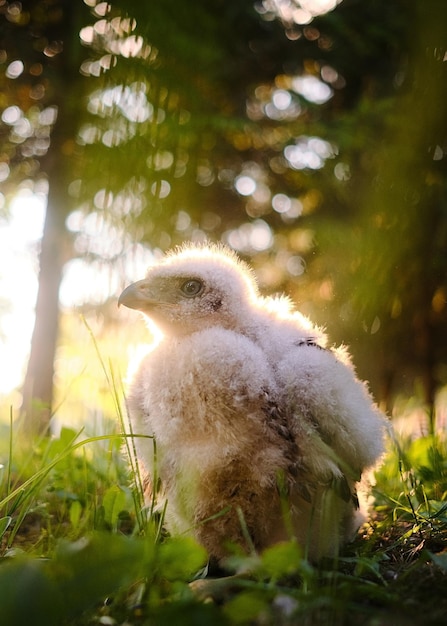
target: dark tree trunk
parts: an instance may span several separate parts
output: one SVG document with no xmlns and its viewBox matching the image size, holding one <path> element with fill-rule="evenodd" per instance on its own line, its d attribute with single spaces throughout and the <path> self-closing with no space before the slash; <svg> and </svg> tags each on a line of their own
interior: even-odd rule
<svg viewBox="0 0 447 626">
<path fill-rule="evenodd" d="M 55 106 L 57 106 L 57 120 L 51 134 L 51 144 L 47 155 L 41 159 L 41 168 L 47 175 L 49 186 L 46 215 L 40 253 L 38 289 L 35 323 L 31 343 L 30 355 L 23 387 L 22 415 L 27 435 L 48 433 L 52 410 L 54 366 L 59 327 L 59 291 L 65 262 L 69 259 L 69 244 L 65 221 L 72 208 L 67 186 L 76 176 L 76 134 L 84 108 L 81 77 L 79 71 L 81 57 L 84 53 L 81 47 L 78 34 L 87 9 L 84 4 L 67 0 L 58 0 L 61 10 L 59 22 L 47 21 L 52 34 L 47 38 L 63 41 L 63 51 L 58 56 L 51 68 Z"/>
</svg>

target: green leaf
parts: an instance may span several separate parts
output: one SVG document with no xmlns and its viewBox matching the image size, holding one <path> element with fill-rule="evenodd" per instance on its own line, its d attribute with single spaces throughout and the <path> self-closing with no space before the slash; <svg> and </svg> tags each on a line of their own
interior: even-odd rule
<svg viewBox="0 0 447 626">
<path fill-rule="evenodd" d="M 54 593 L 53 583 L 47 575 L 47 562 L 39 560 L 19 558 L 4 564 L 0 569 L 0 623 L 10 626 L 18 626 L 29 623 L 35 626 L 57 626 L 59 619 L 63 613 L 63 605 L 61 596 Z"/>
<path fill-rule="evenodd" d="M 114 527 L 117 523 L 118 517 L 121 511 L 125 510 L 127 501 L 127 496 L 124 490 L 120 486 L 114 485 L 108 489 L 104 495 L 103 501 L 104 513 L 104 521 Z"/>
<path fill-rule="evenodd" d="M 299 545 L 293 541 L 288 542 L 281 542 L 265 550 L 261 557 L 261 563 L 262 571 L 267 577 L 277 579 L 294 573 L 298 571 L 302 557 L 302 552 Z"/>
<path fill-rule="evenodd" d="M 262 619 L 257 621 L 261 614 L 269 610 L 268 595 L 263 591 L 257 590 L 242 593 L 227 603 L 224 608 L 224 612 L 230 619 L 233 624 L 241 624 L 262 623 Z"/>
<path fill-rule="evenodd" d="M 158 551 L 160 572 L 163 577 L 171 581 L 178 580 L 186 581 L 191 579 L 196 572 L 205 565 L 207 558 L 206 550 L 191 538 L 187 537 L 181 538 L 172 538 L 159 546 L 159 553 Z"/>
<path fill-rule="evenodd" d="M 53 560 L 43 560 L 24 558 L 3 562 L 0 568 L 0 624 L 11 626 L 19 626 L 30 623 L 34 626 L 58 626 L 66 620 L 103 601 L 108 596 L 144 577 L 151 568 L 153 560 L 153 545 L 148 541 L 107 534 L 96 534 L 89 538 L 85 538 L 73 543 L 65 543 L 60 546 Z"/>
<path fill-rule="evenodd" d="M 169 626 L 228 626 L 228 622 L 224 617 L 218 607 L 211 603 L 176 601 L 162 604 L 154 610 L 154 619 L 151 623 Z"/>
<path fill-rule="evenodd" d="M 82 512 L 82 506 L 79 500 L 75 500 L 71 503 L 69 513 L 69 517 L 71 525 L 75 528 L 78 526 Z"/>
</svg>

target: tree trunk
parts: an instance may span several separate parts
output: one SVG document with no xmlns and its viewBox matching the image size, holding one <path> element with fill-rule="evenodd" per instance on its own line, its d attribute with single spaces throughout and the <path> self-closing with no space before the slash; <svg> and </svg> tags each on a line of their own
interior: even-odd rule
<svg viewBox="0 0 447 626">
<path fill-rule="evenodd" d="M 61 16 L 57 26 L 49 20 L 49 27 L 58 31 L 52 35 L 63 42 L 63 49 L 52 69 L 54 83 L 52 88 L 55 95 L 54 102 L 58 112 L 56 122 L 51 134 L 51 144 L 45 157 L 41 159 L 41 168 L 47 175 L 49 186 L 46 214 L 39 261 L 39 275 L 34 327 L 28 364 L 23 387 L 22 414 L 26 435 L 48 434 L 52 410 L 54 365 L 59 326 L 59 290 L 63 274 L 64 263 L 68 260 L 68 236 L 65 221 L 72 208 L 67 186 L 76 177 L 75 166 L 76 134 L 83 111 L 82 79 L 79 72 L 81 56 L 85 54 L 82 50 L 78 34 L 87 9 L 84 4 L 67 0 L 60 0 Z"/>
<path fill-rule="evenodd" d="M 31 343 L 31 349 L 24 383 L 22 408 L 27 434 L 45 434 L 49 427 L 53 395 L 54 362 L 59 328 L 59 291 L 65 258 L 66 238 L 65 220 L 67 213 L 63 208 L 66 202 L 66 188 L 57 178 L 57 165 L 50 178 L 48 200 L 40 255 L 39 284 L 35 315 L 35 323 Z"/>
</svg>

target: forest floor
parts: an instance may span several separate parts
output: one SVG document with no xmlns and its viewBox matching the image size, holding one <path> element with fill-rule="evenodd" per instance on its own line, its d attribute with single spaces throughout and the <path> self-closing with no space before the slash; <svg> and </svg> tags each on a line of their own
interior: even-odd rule
<svg viewBox="0 0 447 626">
<path fill-rule="evenodd" d="M 129 469 L 122 437 L 118 433 L 81 440 L 71 429 L 63 429 L 59 438 L 41 442 L 26 451 L 17 452 L 10 437 L 7 450 L 0 449 L 0 462 L 4 459 L 0 497 L 0 624 L 17 626 L 29 623 L 34 626 L 153 625 L 277 625 L 433 626 L 447 623 L 447 451 L 444 432 L 391 444 L 382 467 L 376 472 L 371 516 L 352 543 L 345 548 L 338 559 L 314 565 L 308 562 L 294 539 L 257 554 L 235 554 L 232 566 L 249 570 L 251 575 L 209 581 L 202 576 L 206 558 L 203 549 L 187 538 L 170 538 L 164 531 L 159 513 L 142 514 L 141 492 L 135 479 L 135 468 Z"/>
</svg>

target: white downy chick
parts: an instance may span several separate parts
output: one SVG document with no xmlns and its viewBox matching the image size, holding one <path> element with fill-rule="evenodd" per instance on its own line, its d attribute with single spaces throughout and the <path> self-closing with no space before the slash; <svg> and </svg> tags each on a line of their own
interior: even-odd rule
<svg viewBox="0 0 447 626">
<path fill-rule="evenodd" d="M 164 333 L 161 342 L 143 360 L 129 390 L 129 411 L 134 433 L 153 435 L 157 443 L 157 470 L 167 502 L 167 526 L 172 533 L 191 532 L 217 562 L 229 554 L 232 543 L 247 548 L 247 531 L 255 548 L 259 550 L 293 535 L 312 560 L 337 554 L 340 545 L 352 536 L 358 524 L 356 487 L 364 471 L 374 465 L 383 452 L 385 420 L 373 402 L 364 384 L 358 380 L 345 351 L 327 348 L 325 334 L 294 309 L 289 299 L 260 297 L 253 273 L 233 252 L 219 245 L 186 246 L 169 254 L 149 269 L 146 278 L 126 287 L 118 302 L 143 312 Z M 153 444 L 146 439 L 136 439 L 137 456 L 149 480 L 154 474 Z"/>
</svg>

